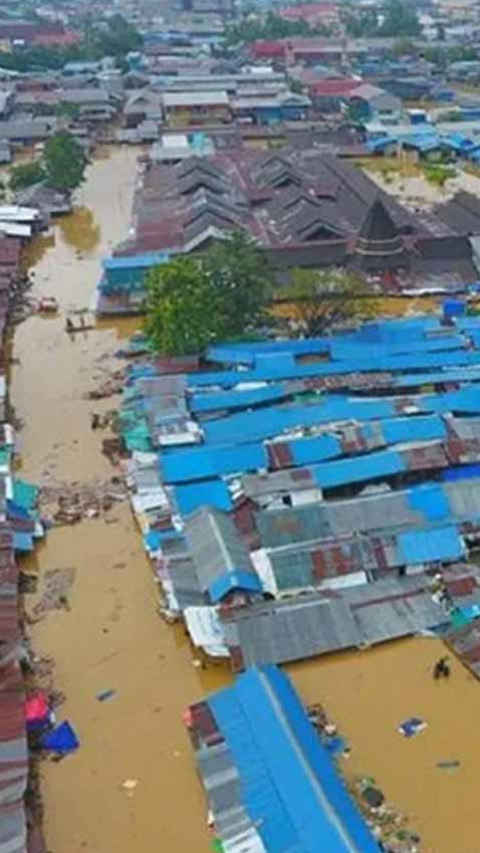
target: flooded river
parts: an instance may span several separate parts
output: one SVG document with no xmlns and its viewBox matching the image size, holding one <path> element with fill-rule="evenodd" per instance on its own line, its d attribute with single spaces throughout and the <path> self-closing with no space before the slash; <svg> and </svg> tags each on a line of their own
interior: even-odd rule
<svg viewBox="0 0 480 853">
<path fill-rule="evenodd" d="M 181 717 L 184 707 L 225 680 L 218 669 L 196 670 L 184 632 L 170 629 L 158 618 L 151 572 L 127 504 L 114 511 L 111 523 L 92 519 L 73 527 L 52 529 L 35 559 L 39 571 L 75 566 L 77 572 L 68 612 L 50 612 L 34 629 L 33 638 L 37 653 L 56 657 L 55 684 L 68 697 L 58 712 L 74 724 L 82 744 L 78 752 L 59 763 L 42 764 L 47 844 L 51 853 L 152 853 L 160 847 L 170 853 L 206 853 L 210 848 L 203 801 Z M 114 472 L 100 451 L 101 435 L 90 430 L 90 413 L 115 407 L 115 399 L 93 404 L 83 396 L 120 364 L 112 357 L 124 335 L 132 333 L 132 321 L 102 323 L 93 331 L 70 338 L 64 331 L 66 315 L 90 306 L 100 272 L 100 259 L 128 232 L 137 153 L 130 150 L 118 150 L 92 164 L 73 215 L 58 222 L 51 237 L 40 238 L 32 248 L 30 260 L 36 275 L 32 296 L 56 296 L 62 309 L 56 318 L 31 317 L 15 331 L 14 356 L 20 362 L 13 368 L 11 394 L 17 416 L 25 423 L 20 436 L 23 476 L 42 484 L 78 481 L 84 483 L 107 479 Z M 115 698 L 100 703 L 95 695 L 106 689 L 116 689 Z M 139 782 L 130 796 L 121 784 L 129 778 Z"/>
<path fill-rule="evenodd" d="M 182 628 L 166 627 L 156 613 L 155 588 L 139 535 L 127 504 L 120 504 L 108 520 L 87 520 L 76 526 L 52 529 L 34 559 L 39 572 L 73 566 L 77 571 L 68 611 L 51 612 L 32 629 L 36 652 L 56 658 L 55 685 L 67 695 L 59 714 L 74 724 L 82 744 L 78 752 L 58 764 L 45 762 L 42 768 L 47 843 L 50 853 L 155 853 L 160 848 L 171 853 L 206 853 L 210 848 L 203 798 L 181 717 L 186 705 L 228 681 L 229 676 L 222 666 L 198 670 Z M 480 687 L 456 661 L 450 683 L 434 684 L 429 669 L 443 647 L 438 640 L 423 639 L 294 666 L 290 670 L 301 693 L 308 702 L 322 701 L 353 747 L 345 772 L 373 776 L 388 798 L 410 818 L 411 827 L 422 836 L 424 853 L 479 853 L 476 791 L 480 770 Z M 93 404 L 84 396 L 119 366 L 114 354 L 123 338 L 135 328 L 131 321 L 105 322 L 71 340 L 64 331 L 66 315 L 90 306 L 100 271 L 100 259 L 128 233 L 137 153 L 118 149 L 92 163 L 74 214 L 58 222 L 51 237 L 40 238 L 32 248 L 30 262 L 35 272 L 34 296 L 56 296 L 61 308 L 58 318 L 31 317 L 15 331 L 14 355 L 19 361 L 12 369 L 12 398 L 17 415 L 25 424 L 20 433 L 23 475 L 41 484 L 102 481 L 114 473 L 101 451 L 101 434 L 89 430 L 91 410 L 104 411 L 117 405 L 114 398 Z M 412 740 L 404 740 L 395 727 L 410 715 L 425 718 L 429 727 Z M 96 694 L 111 689 L 117 692 L 109 702 L 98 702 Z M 459 760 L 457 769 L 440 769 L 437 762 Z M 127 779 L 138 782 L 130 793 L 122 785 Z"/>
</svg>

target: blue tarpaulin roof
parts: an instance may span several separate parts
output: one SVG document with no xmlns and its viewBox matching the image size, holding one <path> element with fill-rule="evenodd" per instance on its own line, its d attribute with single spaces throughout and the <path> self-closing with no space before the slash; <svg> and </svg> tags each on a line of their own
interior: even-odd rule
<svg viewBox="0 0 480 853">
<path fill-rule="evenodd" d="M 371 480 L 386 476 L 390 476 L 405 470 L 405 464 L 400 454 L 392 450 L 386 450 L 361 456 L 348 458 L 324 463 L 311 467 L 315 481 L 319 487 L 326 488 L 344 485 L 351 483 Z"/>
<path fill-rule="evenodd" d="M 34 541 L 33 537 L 30 533 L 20 532 L 13 532 L 13 545 L 15 550 L 19 552 L 31 552 L 34 548 Z"/>
<path fill-rule="evenodd" d="M 342 361 L 321 361 L 304 364 L 298 363 L 293 360 L 278 357 L 265 359 L 261 366 L 239 372 L 232 370 L 188 374 L 187 379 L 188 387 L 193 388 L 218 385 L 226 387 L 233 387 L 241 382 L 250 382 L 315 377 L 341 376 L 359 372 L 398 372 L 460 366 L 480 365 L 480 352 L 462 350 L 394 354 L 376 357 L 372 348 L 372 356 Z"/>
<path fill-rule="evenodd" d="M 229 491 L 223 480 L 217 479 L 212 479 L 201 482 L 178 485 L 174 487 L 174 493 L 177 504 L 182 515 L 186 515 L 203 505 L 210 505 L 222 510 L 229 511 L 232 509 L 232 502 Z"/>
<path fill-rule="evenodd" d="M 148 253 L 131 256 L 112 256 L 104 259 L 103 264 L 104 269 L 108 271 L 112 270 L 148 268 L 165 262 L 169 259 L 167 254 L 158 252 L 153 253 Z"/>
<path fill-rule="evenodd" d="M 267 454 L 265 448 L 260 444 L 245 444 L 234 448 L 230 446 L 210 448 L 211 447 L 202 447 L 160 455 L 160 465 L 163 478 L 165 483 L 179 483 L 215 477 L 240 472 L 254 471 L 259 468 L 268 466 Z"/>
<path fill-rule="evenodd" d="M 296 355 L 320 354 L 329 352 L 329 338 L 311 338 L 298 340 L 283 340 L 222 344 L 210 347 L 207 353 L 208 360 L 224 364 L 233 363 L 254 364 L 257 356 L 262 354 L 289 353 Z"/>
<path fill-rule="evenodd" d="M 316 734 L 287 676 L 274 666 L 249 670 L 237 679 L 236 684 L 217 693 L 207 699 L 211 711 L 233 757 L 239 776 L 244 808 L 257 829 L 268 853 L 317 853 L 320 849 L 326 853 L 379 853 L 379 848 L 338 775 L 335 765 Z"/>
<path fill-rule="evenodd" d="M 480 464 L 472 464 L 449 468 L 441 472 L 442 479 L 446 481 L 452 481 L 480 477 Z"/>
<path fill-rule="evenodd" d="M 194 395 L 190 401 L 190 407 L 191 411 L 197 413 L 206 412 L 224 409 L 241 408 L 256 405 L 281 399 L 286 396 L 287 392 L 284 384 L 271 384 L 258 388 L 246 390 L 225 392 L 221 393 L 207 393 Z"/>
<path fill-rule="evenodd" d="M 294 464 L 300 466 L 325 460 L 341 455 L 342 451 L 339 439 L 333 435 L 329 434 L 325 434 L 319 436 L 302 438 L 290 440 L 288 444 Z"/>
<path fill-rule="evenodd" d="M 409 531 L 399 534 L 397 540 L 399 549 L 406 564 L 412 564 L 431 563 L 437 561 L 452 561 L 461 558 L 464 554 L 464 546 L 461 538 L 457 530 L 454 526 L 439 528 L 432 528 L 422 531 Z"/>
<path fill-rule="evenodd" d="M 257 441 L 280 434 L 287 429 L 349 419 L 366 420 L 379 419 L 396 415 L 394 406 L 390 400 L 360 400 L 331 396 L 320 404 L 284 407 L 272 406 L 267 413 L 260 411 L 242 412 L 226 418 L 211 420 L 202 425 L 206 441 L 211 444 L 242 443 L 252 441 Z"/>
<path fill-rule="evenodd" d="M 439 416 L 435 415 L 429 416 L 416 416 L 393 419 L 387 419 L 382 422 L 382 428 L 384 437 L 387 444 L 392 444 L 412 441 L 439 440 L 445 438 L 447 434 L 445 425 Z"/>
<path fill-rule="evenodd" d="M 407 493 L 407 499 L 410 507 L 414 510 L 422 513 L 427 521 L 431 522 L 449 518 L 451 514 L 451 508 L 449 504 L 448 498 L 440 484 L 431 483 L 412 487 Z"/>
<path fill-rule="evenodd" d="M 240 590 L 261 593 L 263 589 L 259 576 L 253 572 L 238 570 L 240 571 L 229 572 L 219 577 L 210 583 L 207 589 L 208 595 L 212 603 L 215 604 L 222 600 L 226 595 L 235 590 Z"/>
</svg>

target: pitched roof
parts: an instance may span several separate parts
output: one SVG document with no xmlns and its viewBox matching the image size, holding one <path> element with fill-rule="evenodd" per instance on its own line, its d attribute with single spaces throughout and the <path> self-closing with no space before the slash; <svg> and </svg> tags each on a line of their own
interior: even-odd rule
<svg viewBox="0 0 480 853">
<path fill-rule="evenodd" d="M 185 523 L 185 535 L 198 575 L 201 589 L 207 593 L 214 604 L 235 589 L 239 589 L 260 592 L 261 586 L 258 577 L 253 568 L 248 551 L 241 539 L 230 516 L 226 513 L 208 506 L 203 506 L 188 516 Z"/>
<path fill-rule="evenodd" d="M 323 847 L 331 853 L 379 853 L 377 842 L 358 811 L 313 728 L 289 680 L 281 671 L 269 667 L 252 670 L 239 678 L 233 686 L 210 696 L 207 702 L 220 736 L 225 742 L 239 776 L 236 788 L 238 805 L 242 805 L 247 814 L 256 818 L 252 827 L 257 832 L 257 844 L 250 844 L 250 849 L 267 849 L 273 853 L 280 853 L 285 850 L 316 851 L 320 839 Z M 239 846 L 239 839 L 231 844 L 233 850 Z"/>
</svg>

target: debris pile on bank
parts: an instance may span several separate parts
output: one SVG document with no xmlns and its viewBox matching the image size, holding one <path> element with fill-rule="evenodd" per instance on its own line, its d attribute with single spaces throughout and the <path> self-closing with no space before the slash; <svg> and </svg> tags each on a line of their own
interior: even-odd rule
<svg viewBox="0 0 480 853">
<path fill-rule="evenodd" d="M 52 525 L 59 526 L 75 524 L 86 518 L 93 518 L 104 516 L 113 508 L 116 503 L 124 501 L 128 495 L 128 490 L 122 477 L 113 476 L 106 482 L 101 481 L 85 484 L 77 482 L 69 483 L 52 484 L 42 487 L 39 498 L 39 504 L 44 518 L 48 519 Z"/>
<path fill-rule="evenodd" d="M 161 609 L 169 619 L 184 617 L 192 642 L 208 655 L 229 657 L 234 671 L 255 664 L 280 663 L 424 632 L 450 630 L 459 618 L 470 620 L 480 613 L 480 570 L 469 563 L 469 552 L 480 540 L 480 319 L 461 316 L 448 326 L 434 317 L 366 324 L 357 331 L 319 339 L 216 346 L 207 354 L 208 369 L 179 372 L 150 356 L 130 363 L 119 421 L 122 438 L 131 455 L 126 467 L 133 505 L 161 592 Z"/>
</svg>

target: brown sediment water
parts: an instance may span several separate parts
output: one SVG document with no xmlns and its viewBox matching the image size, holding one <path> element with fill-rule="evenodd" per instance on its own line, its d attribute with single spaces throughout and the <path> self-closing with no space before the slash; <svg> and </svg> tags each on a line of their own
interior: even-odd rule
<svg viewBox="0 0 480 853">
<path fill-rule="evenodd" d="M 41 766 L 47 845 L 52 853 L 149 853 L 160 848 L 171 853 L 207 853 L 210 847 L 205 808 L 182 718 L 183 708 L 226 681 L 226 668 L 211 666 L 205 671 L 193 666 L 194 656 L 182 628 L 165 626 L 157 614 L 153 576 L 127 503 L 112 511 L 110 521 L 91 519 L 72 527 L 54 528 L 26 566 L 42 573 L 50 569 L 76 567 L 76 579 L 69 600 L 69 611 L 50 612 L 32 629 L 35 652 L 56 658 L 55 685 L 66 694 L 66 702 L 58 709 L 59 720 L 68 718 L 78 732 L 81 748 L 59 764 L 44 762 Z M 115 472 L 101 453 L 102 433 L 90 431 L 90 413 L 116 407 L 117 400 L 89 401 L 83 395 L 102 382 L 120 363 L 113 357 L 123 338 L 139 325 L 135 321 L 101 322 L 94 330 L 69 337 L 64 331 L 67 314 L 89 307 L 100 273 L 100 259 L 128 234 L 132 196 L 136 175 L 136 151 L 118 148 L 92 163 L 73 214 L 58 221 L 51 236 L 38 237 L 29 251 L 29 266 L 35 273 L 32 297 L 55 296 L 61 309 L 56 317 L 33 316 L 15 330 L 13 355 L 20 362 L 12 367 L 11 395 L 17 416 L 25 423 L 20 433 L 21 475 L 42 485 L 61 482 L 105 480 Z M 109 689 L 118 691 L 109 701 L 99 702 L 96 694 Z M 127 779 L 139 782 L 131 792 L 121 786 Z"/>
<path fill-rule="evenodd" d="M 435 682 L 432 677 L 432 666 L 445 652 L 444 644 L 437 638 L 416 638 L 388 644 L 371 650 L 352 652 L 292 666 L 289 670 L 302 697 L 307 703 L 322 702 L 331 718 L 352 746 L 351 758 L 342 761 L 342 768 L 347 778 L 356 775 L 372 777 L 398 811 L 409 817 L 409 828 L 421 837 L 421 853 L 476 853 L 479 849 L 480 817 L 478 806 L 478 781 L 480 777 L 480 684 L 454 656 L 450 656 L 451 678 Z M 398 725 L 414 715 L 428 723 L 425 730 L 408 739 L 397 732 Z M 438 767 L 439 763 L 458 762 L 458 767 Z"/>
<path fill-rule="evenodd" d="M 58 764 L 42 763 L 46 837 L 51 853 L 154 853 L 158 848 L 173 853 L 206 853 L 210 848 L 204 801 L 181 716 L 186 705 L 230 681 L 226 666 L 210 664 L 206 671 L 193 666 L 194 655 L 182 628 L 166 626 L 157 616 L 155 586 L 130 509 L 125 502 L 110 513 L 110 521 L 91 519 L 76 526 L 52 529 L 29 565 L 41 572 L 58 568 L 76 567 L 76 579 L 69 600 L 70 610 L 50 612 L 32 629 L 36 653 L 56 658 L 55 684 L 68 697 L 59 710 L 59 719 L 69 718 L 82 741 L 79 751 Z M 480 685 L 454 660 L 450 682 L 434 683 L 430 668 L 443 651 L 441 641 L 429 638 L 400 642 L 369 651 L 344 654 L 287 668 L 306 703 L 321 701 L 353 748 L 350 759 L 342 763 L 345 773 L 372 776 L 390 801 L 410 818 L 410 826 L 423 838 L 422 853 L 475 853 L 478 849 L 477 787 L 480 776 Z M 91 402 L 83 396 L 120 366 L 114 355 L 122 340 L 139 325 L 134 321 L 100 322 L 93 331 L 69 337 L 64 330 L 67 313 L 89 307 L 100 272 L 100 259 L 128 234 L 132 196 L 136 175 L 136 153 L 125 148 L 106 152 L 91 165 L 74 214 L 59 220 L 52 235 L 35 239 L 29 253 L 30 268 L 36 272 L 32 296 L 56 296 L 61 308 L 58 317 L 32 317 L 16 329 L 13 354 L 20 362 L 12 368 L 12 397 L 17 416 L 25 422 L 20 434 L 23 476 L 41 483 L 106 480 L 114 471 L 101 453 L 102 431 L 90 431 L 90 413 L 116 407 L 116 399 Z M 411 715 L 425 718 L 428 728 L 409 741 L 396 732 L 397 725 Z M 109 701 L 99 702 L 95 696 L 106 689 L 117 691 Z M 457 769 L 440 769 L 437 764 L 459 760 Z M 121 785 L 128 779 L 139 783 L 130 792 Z"/>
</svg>

